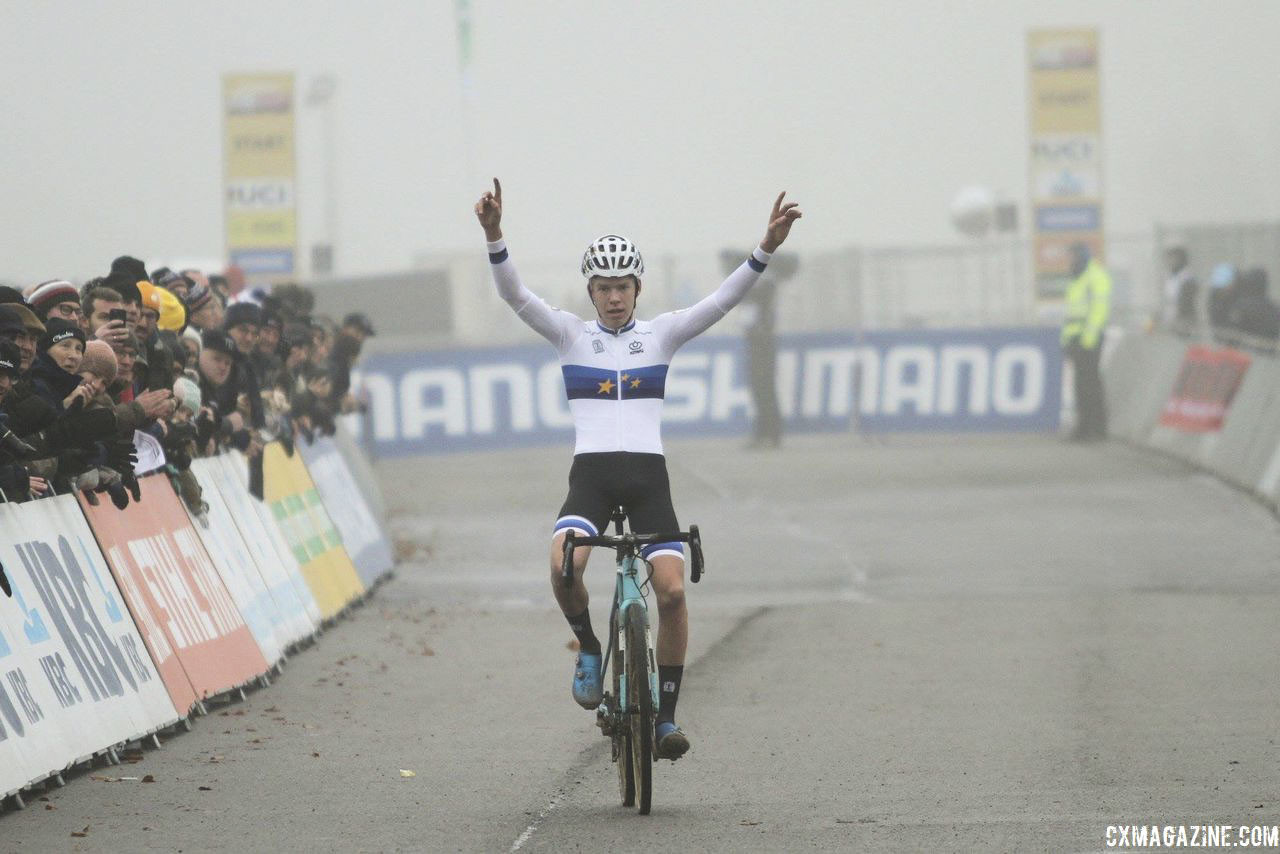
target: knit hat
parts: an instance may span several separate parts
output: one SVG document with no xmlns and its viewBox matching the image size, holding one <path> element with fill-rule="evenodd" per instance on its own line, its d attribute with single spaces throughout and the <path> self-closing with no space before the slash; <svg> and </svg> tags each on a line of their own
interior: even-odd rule
<svg viewBox="0 0 1280 854">
<path fill-rule="evenodd" d="M 79 341 L 83 350 L 86 343 L 86 338 L 85 334 L 79 325 L 61 318 L 51 318 L 46 324 L 46 334 L 40 339 L 39 346 L 40 350 L 46 350 L 55 344 L 61 341 L 73 338 Z"/>
<path fill-rule="evenodd" d="M 0 339 L 0 372 L 7 373 L 16 380 L 20 375 L 21 352 L 16 343 L 8 339 Z"/>
<path fill-rule="evenodd" d="M 201 337 L 202 350 L 207 349 L 222 352 L 228 355 L 234 355 L 237 351 L 234 340 L 225 331 L 214 329 L 204 331 Z"/>
<path fill-rule="evenodd" d="M 212 292 L 207 286 L 196 284 L 188 290 L 186 302 L 189 316 L 193 314 L 206 305 L 213 296 Z"/>
<path fill-rule="evenodd" d="M 262 324 L 262 313 L 260 307 L 250 302 L 240 302 L 231 304 L 226 311 L 223 326 L 228 331 L 238 325 L 247 324 L 260 328 Z"/>
<path fill-rule="evenodd" d="M 144 310 L 150 310 L 159 314 L 161 310 L 161 300 L 160 293 L 161 289 L 147 281 L 139 281 L 137 285 L 141 298 L 141 308 Z"/>
<path fill-rule="evenodd" d="M 202 402 L 201 393 L 198 385 L 190 379 L 184 376 L 180 376 L 175 379 L 173 389 L 174 395 L 180 406 L 188 410 L 192 416 L 198 415 Z"/>
<path fill-rule="evenodd" d="M 173 293 L 163 288 L 156 288 L 160 303 L 158 328 L 162 330 L 177 332 L 183 329 L 187 322 L 187 312 L 181 300 Z"/>
<path fill-rule="evenodd" d="M 36 285 L 27 298 L 34 311 L 41 316 L 47 316 L 48 312 L 56 305 L 63 302 L 80 302 L 80 295 L 74 285 L 68 281 L 55 279 L 46 281 Z"/>
<path fill-rule="evenodd" d="M 86 343 L 85 351 L 79 369 L 80 373 L 89 372 L 100 378 L 107 384 L 115 380 L 118 369 L 117 361 L 114 353 L 108 344 L 102 340 L 93 339 Z"/>
</svg>

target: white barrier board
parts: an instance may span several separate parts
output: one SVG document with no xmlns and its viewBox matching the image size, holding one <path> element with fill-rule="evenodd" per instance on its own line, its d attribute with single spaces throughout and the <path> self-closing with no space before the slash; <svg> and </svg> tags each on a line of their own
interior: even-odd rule
<svg viewBox="0 0 1280 854">
<path fill-rule="evenodd" d="M 74 497 L 60 496 L 19 505 L 0 503 L 0 556 L 14 593 L 0 602 L 0 791 L 11 791 L 121 742 L 139 738 L 177 721 L 179 716 L 153 664 L 106 563 Z M 11 767 L 7 759 L 16 754 L 16 764 Z"/>
</svg>

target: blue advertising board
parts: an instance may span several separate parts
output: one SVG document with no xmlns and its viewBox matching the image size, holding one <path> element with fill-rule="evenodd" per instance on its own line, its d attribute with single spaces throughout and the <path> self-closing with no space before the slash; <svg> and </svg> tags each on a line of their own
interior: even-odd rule
<svg viewBox="0 0 1280 854">
<path fill-rule="evenodd" d="M 777 388 L 787 432 L 1053 432 L 1058 426 L 1063 371 L 1057 330 L 1046 327 L 784 334 L 778 337 Z M 371 409 L 364 441 L 379 456 L 453 452 L 562 443 L 571 449 L 573 433 L 561 367 L 551 347 L 539 343 L 510 347 L 371 355 L 362 362 L 355 381 L 368 393 Z M 745 345 L 739 337 L 709 336 L 695 339 L 680 350 L 665 376 L 664 437 L 731 436 L 748 433 L 752 408 Z"/>
</svg>

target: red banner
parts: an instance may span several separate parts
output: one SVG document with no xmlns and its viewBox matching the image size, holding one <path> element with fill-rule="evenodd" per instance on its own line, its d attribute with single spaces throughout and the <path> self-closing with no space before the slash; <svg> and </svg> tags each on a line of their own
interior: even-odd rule
<svg viewBox="0 0 1280 854">
<path fill-rule="evenodd" d="M 1160 419 L 1162 425 L 1193 433 L 1217 432 L 1221 429 L 1227 412 L 1251 362 L 1247 354 L 1231 349 L 1217 350 L 1199 346 L 1190 346 L 1187 351 L 1178 377 Z"/>
<path fill-rule="evenodd" d="M 238 687 L 270 669 L 165 475 L 155 475 L 140 478 L 142 499 L 121 511 L 103 497 L 95 507 L 81 499 L 87 518 L 145 642 L 179 712 L 185 714 L 196 698 L 204 698 Z"/>
</svg>

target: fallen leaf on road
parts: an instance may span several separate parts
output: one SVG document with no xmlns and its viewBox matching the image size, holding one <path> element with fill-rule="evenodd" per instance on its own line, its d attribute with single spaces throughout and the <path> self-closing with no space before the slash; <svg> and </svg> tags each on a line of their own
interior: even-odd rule
<svg viewBox="0 0 1280 854">
<path fill-rule="evenodd" d="M 88 835 L 89 827 L 87 824 L 84 829 L 80 831 L 74 831 L 69 834 L 73 837 L 85 837 Z"/>
<path fill-rule="evenodd" d="M 57 808 L 54 805 L 50 804 L 45 804 L 45 810 L 53 810 Z"/>
<path fill-rule="evenodd" d="M 212 791 L 212 788 L 207 786 L 199 786 L 198 789 L 200 791 Z"/>
<path fill-rule="evenodd" d="M 218 763 L 223 761 L 225 757 L 222 755 L 212 755 L 209 760 L 210 763 Z"/>
<path fill-rule="evenodd" d="M 155 783 L 156 781 L 155 777 L 150 774 L 143 776 L 141 783 Z"/>
<path fill-rule="evenodd" d="M 322 755 L 318 752 L 313 752 L 312 755 L 313 758 L 318 758 Z"/>
<path fill-rule="evenodd" d="M 278 712 L 279 710 L 277 706 L 272 706 L 263 710 L 264 712 L 271 713 Z"/>
<path fill-rule="evenodd" d="M 739 823 L 744 826 L 756 826 L 762 823 L 758 821 L 747 820 L 743 820 Z"/>
<path fill-rule="evenodd" d="M 411 778 L 416 777 L 416 772 L 412 770 L 400 769 L 399 773 L 402 778 Z"/>
</svg>

